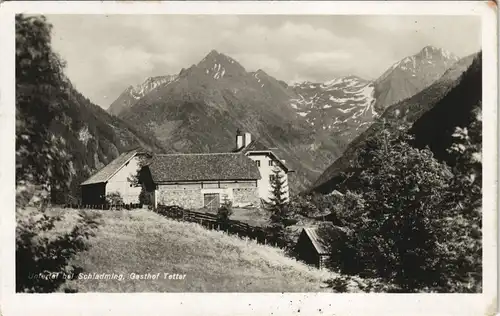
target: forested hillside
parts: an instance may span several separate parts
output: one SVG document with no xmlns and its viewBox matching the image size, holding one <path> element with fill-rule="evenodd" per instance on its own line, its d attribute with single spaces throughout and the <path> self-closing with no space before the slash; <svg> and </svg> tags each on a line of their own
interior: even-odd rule
<svg viewBox="0 0 500 316">
<path fill-rule="evenodd" d="M 51 28 L 44 18 L 38 17 L 27 18 L 20 16 L 16 18 L 16 178 L 26 184 L 50 187 L 53 202 L 60 203 L 78 200 L 80 183 L 91 174 L 115 158 L 122 152 L 138 146 L 160 152 L 165 150 L 154 136 L 145 134 L 135 129 L 127 123 L 109 114 L 80 94 L 64 74 L 64 61 L 51 50 Z"/>
<path fill-rule="evenodd" d="M 415 144 L 422 148 L 428 145 L 439 158 L 445 158 L 447 150 L 451 144 L 453 129 L 467 123 L 473 117 L 472 110 L 481 100 L 481 53 L 466 57 L 460 61 L 431 86 L 411 97 L 388 108 L 380 118 L 350 144 L 342 156 L 326 169 L 313 185 L 313 190 L 319 192 L 331 192 L 344 178 L 343 173 L 347 172 L 361 152 L 366 147 L 370 140 L 380 137 L 387 124 L 392 122 L 398 125 L 398 128 L 408 128 L 415 124 L 411 132 L 416 136 Z M 462 72 L 467 67 L 466 71 Z"/>
</svg>

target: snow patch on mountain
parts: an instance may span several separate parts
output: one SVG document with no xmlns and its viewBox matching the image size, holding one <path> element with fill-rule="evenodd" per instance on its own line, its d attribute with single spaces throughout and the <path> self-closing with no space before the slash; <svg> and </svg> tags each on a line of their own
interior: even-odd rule
<svg viewBox="0 0 500 316">
<path fill-rule="evenodd" d="M 149 77 L 142 83 L 134 87 L 131 87 L 129 92 L 132 97 L 137 100 L 140 99 L 150 92 L 156 89 L 167 85 L 177 80 L 179 76 L 175 75 L 169 75 L 165 76 Z"/>
<path fill-rule="evenodd" d="M 353 130 L 358 131 L 348 138 L 354 137 L 368 127 L 378 115 L 374 108 L 375 101 L 374 92 L 374 85 L 370 82 L 355 76 L 346 76 L 348 77 L 335 78 L 322 83 L 305 82 L 293 84 L 291 87 L 294 91 L 296 96 L 290 100 L 290 105 L 300 117 L 304 117 L 308 124 L 318 130 L 343 134 Z"/>
</svg>

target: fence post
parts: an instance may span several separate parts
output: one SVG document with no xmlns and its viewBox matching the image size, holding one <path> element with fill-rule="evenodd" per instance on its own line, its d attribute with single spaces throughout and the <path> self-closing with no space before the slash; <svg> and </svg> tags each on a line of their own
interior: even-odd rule
<svg viewBox="0 0 500 316">
<path fill-rule="evenodd" d="M 267 243 L 267 239 L 265 237 L 264 239 L 264 245 L 268 244 Z"/>
</svg>

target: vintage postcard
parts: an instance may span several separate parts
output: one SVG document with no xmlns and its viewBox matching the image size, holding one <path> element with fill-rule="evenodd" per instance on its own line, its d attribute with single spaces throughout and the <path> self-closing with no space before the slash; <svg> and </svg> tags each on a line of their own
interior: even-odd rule
<svg viewBox="0 0 500 316">
<path fill-rule="evenodd" d="M 102 314 L 247 315 L 371 315 L 494 315 L 497 311 L 497 37 L 497 11 L 496 2 L 326 2 L 41 2 L 2 3 L 0 7 L 1 41 L 1 104 L 2 220 L 1 311 L 2 315 Z"/>
</svg>

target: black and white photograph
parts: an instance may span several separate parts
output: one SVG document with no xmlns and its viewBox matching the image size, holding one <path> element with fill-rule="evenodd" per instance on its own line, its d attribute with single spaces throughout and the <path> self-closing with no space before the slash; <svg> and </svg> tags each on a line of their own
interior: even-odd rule
<svg viewBox="0 0 500 316">
<path fill-rule="evenodd" d="M 9 111 L 11 143 L 16 155 L 6 153 L 16 188 L 6 192 L 14 202 L 11 228 L 15 242 L 11 254 L 13 270 L 6 279 L 14 281 L 14 293 L 32 295 L 43 293 L 73 297 L 88 293 L 271 293 L 322 293 L 325 307 L 336 294 L 398 293 L 415 294 L 489 294 L 497 274 L 485 274 L 487 262 L 496 266 L 496 243 L 491 244 L 496 225 L 497 127 L 496 68 L 495 28 L 485 37 L 485 11 L 496 12 L 495 4 L 479 1 L 456 14 L 396 13 L 374 14 L 360 9 L 349 13 L 292 11 L 245 13 L 245 9 L 223 12 L 224 2 L 215 3 L 221 12 L 207 7 L 206 13 L 181 11 L 126 11 L 127 3 L 115 3 L 119 9 L 83 10 L 43 10 L 43 5 L 9 14 L 15 77 L 1 79 L 11 83 Z M 325 310 L 318 306 L 308 311 L 294 308 L 297 315 L 320 315 Z M 496 305 L 482 310 L 496 314 Z M 492 261 L 484 261 L 486 248 Z"/>
</svg>

